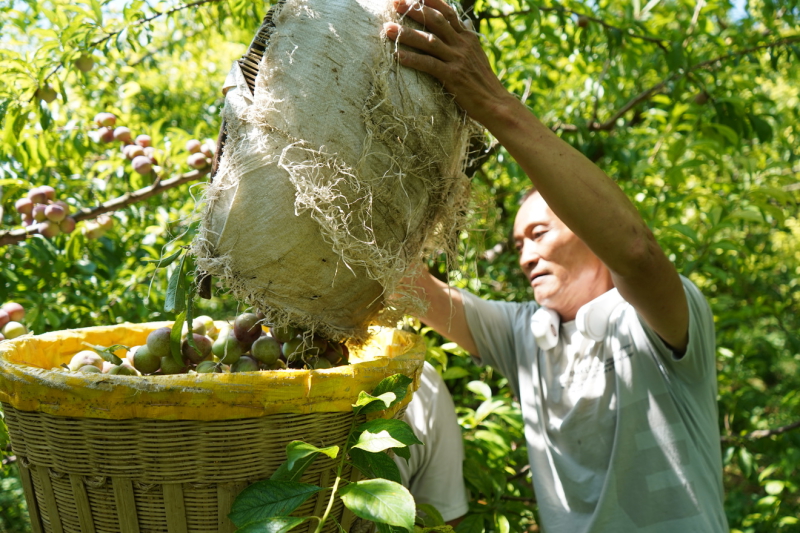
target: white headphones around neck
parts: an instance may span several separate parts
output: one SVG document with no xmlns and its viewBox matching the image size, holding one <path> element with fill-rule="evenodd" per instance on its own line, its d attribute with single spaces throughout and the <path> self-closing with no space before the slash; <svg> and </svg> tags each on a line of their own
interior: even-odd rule
<svg viewBox="0 0 800 533">
<path fill-rule="evenodd" d="M 586 338 L 598 342 L 604 339 L 608 328 L 608 324 L 611 314 L 617 306 L 625 301 L 616 289 L 612 289 L 581 307 L 575 318 L 577 330 Z M 544 350 L 552 349 L 557 345 L 559 337 L 560 317 L 555 311 L 545 307 L 540 307 L 534 314 L 531 321 L 531 330 L 538 346 Z"/>
</svg>

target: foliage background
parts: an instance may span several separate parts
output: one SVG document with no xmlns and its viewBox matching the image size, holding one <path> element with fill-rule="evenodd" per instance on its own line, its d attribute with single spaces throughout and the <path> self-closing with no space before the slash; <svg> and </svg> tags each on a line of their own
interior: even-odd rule
<svg viewBox="0 0 800 533">
<path fill-rule="evenodd" d="M 461 3 L 484 36 L 485 48 L 499 76 L 538 116 L 612 176 L 631 197 L 682 274 L 693 280 L 709 298 L 717 324 L 720 420 L 728 518 L 735 532 L 797 531 L 800 526 L 800 431 L 792 431 L 800 420 L 800 222 L 797 217 L 800 89 L 800 8 L 797 0 L 748 0 L 739 12 L 726 0 L 676 0 L 520 1 L 468 0 Z M 242 54 L 269 5 L 236 0 L 202 0 L 193 3 L 83 0 L 4 0 L 0 8 L 0 233 L 20 228 L 13 202 L 35 185 L 51 185 L 74 206 L 92 209 L 152 182 L 134 173 L 116 148 L 94 142 L 92 116 L 110 110 L 136 134 L 147 132 L 162 151 L 163 178 L 187 173 L 183 144 L 190 138 L 216 138 L 222 101 L 219 89 L 231 63 Z M 114 211 L 115 228 L 100 240 L 88 240 L 80 233 L 0 246 L 0 301 L 19 301 L 29 310 L 25 323 L 36 332 L 113 323 L 172 319 L 162 312 L 167 276 L 145 262 L 189 243 L 199 180 Z M 430 358 L 444 374 L 459 409 L 467 450 L 466 480 L 472 492 L 471 512 L 459 528 L 460 532 L 538 530 L 519 411 L 502 376 L 473 365 L 461 349 L 409 320 L 427 338 Z M 457 269 L 431 260 L 432 271 L 489 299 L 519 300 L 532 298 L 506 238 L 528 180 L 500 147 L 476 155 L 473 178 L 474 204 L 472 230 L 461 235 L 463 259 Z M 0 531 L 26 531 L 24 509 L 12 457 L 3 456 Z M 223 295 L 200 303 L 200 311 L 217 316 L 231 316 L 239 306 Z M 58 90 L 57 100 L 45 105 L 33 95 L 44 82 Z M 76 70 L 74 60 L 82 53 L 90 53 L 97 64 L 88 74 Z"/>
</svg>

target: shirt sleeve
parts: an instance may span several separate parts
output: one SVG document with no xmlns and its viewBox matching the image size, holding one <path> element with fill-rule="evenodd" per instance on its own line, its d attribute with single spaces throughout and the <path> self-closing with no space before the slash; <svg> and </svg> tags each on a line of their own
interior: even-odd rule
<svg viewBox="0 0 800 533">
<path fill-rule="evenodd" d="M 516 395 L 518 373 L 516 351 L 518 339 L 516 333 L 518 327 L 530 328 L 529 324 L 518 324 L 523 313 L 522 304 L 516 303 L 484 300 L 468 292 L 461 290 L 468 327 L 478 350 L 478 354 L 472 354 L 480 359 L 479 363 L 491 366 L 496 369 L 509 380 Z"/>
<path fill-rule="evenodd" d="M 429 504 L 435 507 L 446 522 L 460 517 L 468 513 L 468 501 L 466 488 L 463 478 L 463 467 L 464 453 L 461 429 L 458 423 L 452 398 L 443 380 L 430 364 L 425 362 L 419 387 L 408 406 L 404 418 L 422 444 L 409 447 L 411 457 L 408 463 L 398 456 L 393 457 L 400 471 L 402 481 L 412 494 L 417 504 Z"/>
<path fill-rule="evenodd" d="M 689 308 L 689 326 L 688 343 L 686 351 L 683 355 L 676 354 L 646 323 L 639 315 L 639 321 L 650 343 L 654 346 L 659 357 L 676 375 L 689 382 L 695 382 L 715 373 L 715 336 L 713 315 L 709 305 L 702 293 L 688 278 L 681 277 Z"/>
</svg>

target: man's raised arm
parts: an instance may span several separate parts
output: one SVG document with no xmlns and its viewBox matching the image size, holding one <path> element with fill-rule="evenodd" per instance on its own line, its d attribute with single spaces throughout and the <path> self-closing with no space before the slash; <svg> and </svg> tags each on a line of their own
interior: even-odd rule
<svg viewBox="0 0 800 533">
<path fill-rule="evenodd" d="M 425 270 L 424 266 L 420 265 L 411 277 L 407 278 L 404 282 L 415 287 L 419 297 L 428 303 L 427 313 L 417 318 L 446 338 L 456 343 L 475 357 L 480 357 L 467 323 L 462 296 L 460 292 L 437 279 Z"/>
<path fill-rule="evenodd" d="M 424 4 L 411 0 L 394 0 L 398 11 L 426 26 L 421 32 L 388 22 L 384 27 L 387 36 L 423 53 L 402 50 L 397 53 L 401 64 L 430 74 L 438 78 L 470 116 L 483 124 L 518 162 L 552 210 L 609 268 L 615 285 L 623 297 L 634 306 L 647 323 L 675 350 L 684 350 L 688 342 L 689 311 L 682 284 L 675 268 L 668 260 L 634 206 L 615 183 L 598 167 L 543 125 L 518 99 L 504 88 L 492 71 L 477 35 L 464 26 L 453 9 L 442 0 L 425 0 Z"/>
</svg>

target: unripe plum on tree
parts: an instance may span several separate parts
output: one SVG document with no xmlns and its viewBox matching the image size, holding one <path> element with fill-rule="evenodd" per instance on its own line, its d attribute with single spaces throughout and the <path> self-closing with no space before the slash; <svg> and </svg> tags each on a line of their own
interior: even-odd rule
<svg viewBox="0 0 800 533">
<path fill-rule="evenodd" d="M 131 143 L 132 139 L 131 133 L 129 128 L 121 126 L 115 129 L 113 133 L 114 140 L 125 143 Z"/>
<path fill-rule="evenodd" d="M 182 347 L 182 352 L 184 359 L 188 359 L 192 363 L 197 364 L 208 359 L 212 354 L 212 340 L 204 335 L 193 333 L 192 337 L 198 350 L 196 350 L 186 341 L 183 342 Z"/>
<path fill-rule="evenodd" d="M 59 227 L 62 232 L 68 234 L 72 233 L 76 227 L 76 222 L 73 217 L 67 216 L 60 222 Z"/>
<path fill-rule="evenodd" d="M 695 95 L 693 102 L 699 105 L 703 105 L 707 103 L 709 99 L 709 95 L 706 91 L 702 91 Z"/>
<path fill-rule="evenodd" d="M 133 365 L 137 370 L 143 374 L 150 374 L 159 370 L 161 363 L 161 358 L 150 352 L 149 348 L 145 345 L 136 348 L 132 358 Z"/>
<path fill-rule="evenodd" d="M 103 127 L 110 128 L 114 126 L 116 122 L 116 117 L 114 114 L 106 112 L 102 112 L 97 114 L 94 118 L 95 123 L 99 126 Z"/>
<path fill-rule="evenodd" d="M 97 224 L 102 228 L 107 231 L 113 227 L 114 223 L 114 219 L 108 215 L 104 214 L 98 216 L 96 220 Z"/>
<path fill-rule="evenodd" d="M 138 155 L 132 161 L 133 170 L 142 175 L 147 175 L 151 172 L 152 168 L 152 163 L 150 159 L 145 155 Z"/>
<path fill-rule="evenodd" d="M 83 230 L 84 235 L 89 239 L 98 239 L 106 234 L 106 230 L 95 222 L 89 222 L 84 225 Z"/>
<path fill-rule="evenodd" d="M 36 92 L 36 97 L 41 100 L 47 103 L 52 103 L 56 99 L 57 95 L 56 91 L 48 83 L 42 87 L 39 87 Z"/>
<path fill-rule="evenodd" d="M 68 366 L 70 370 L 75 371 L 87 365 L 95 366 L 98 370 L 102 370 L 104 359 L 95 352 L 91 350 L 84 350 L 79 352 L 72 357 Z"/>
<path fill-rule="evenodd" d="M 272 336 L 268 335 L 256 339 L 251 348 L 252 356 L 260 363 L 270 366 L 275 364 L 281 355 L 281 346 Z"/>
<path fill-rule="evenodd" d="M 201 149 L 201 143 L 200 141 L 195 139 L 190 139 L 192 140 L 187 141 L 185 148 L 191 154 L 198 153 Z"/>
<path fill-rule="evenodd" d="M 147 337 L 146 344 L 151 353 L 159 357 L 171 357 L 170 346 L 170 341 L 171 329 L 168 327 L 162 327 L 151 332 Z"/>
<path fill-rule="evenodd" d="M 25 315 L 25 311 L 22 305 L 16 302 L 7 302 L 2 305 L 1 309 L 7 313 L 11 321 L 21 321 Z"/>
<path fill-rule="evenodd" d="M 208 164 L 207 157 L 203 154 L 198 152 L 190 155 L 187 159 L 187 163 L 191 168 L 200 169 L 205 168 Z"/>
<path fill-rule="evenodd" d="M 214 156 L 214 149 L 212 145 L 208 143 L 203 143 L 200 148 L 200 152 L 206 156 L 206 157 L 211 158 Z"/>
<path fill-rule="evenodd" d="M 7 323 L 11 321 L 9 314 L 4 310 L 0 308 L 0 329 L 2 329 Z"/>
<path fill-rule="evenodd" d="M 114 133 L 112 129 L 107 127 L 103 127 L 98 130 L 97 135 L 98 141 L 104 143 L 108 143 L 114 141 Z"/>
<path fill-rule="evenodd" d="M 32 215 L 33 219 L 37 222 L 42 222 L 46 220 L 46 214 L 45 214 L 47 205 L 42 204 L 36 204 L 33 208 Z"/>
<path fill-rule="evenodd" d="M 260 323 L 257 315 L 253 313 L 244 313 L 236 317 L 233 329 L 234 334 L 239 341 L 245 344 L 251 344 L 261 336 L 262 331 Z"/>
<path fill-rule="evenodd" d="M 137 136 L 135 140 L 135 143 L 141 147 L 144 148 L 151 146 L 152 141 L 150 136 L 143 134 L 138 136 Z"/>
<path fill-rule="evenodd" d="M 80 71 L 85 73 L 91 71 L 94 65 L 94 61 L 92 57 L 86 53 L 82 53 L 80 57 L 75 60 L 74 64 L 76 68 Z"/>
<path fill-rule="evenodd" d="M 230 370 L 232 373 L 247 372 L 252 372 L 260 370 L 258 364 L 252 357 L 246 356 L 241 356 L 236 362 L 232 364 Z"/>
<path fill-rule="evenodd" d="M 21 198 L 15 202 L 15 208 L 17 212 L 23 215 L 30 215 L 32 212 L 34 204 L 30 198 Z"/>
<path fill-rule="evenodd" d="M 61 205 L 55 204 L 51 204 L 46 207 L 45 211 L 45 215 L 47 219 L 53 222 L 60 222 L 65 219 L 67 213 Z"/>
<path fill-rule="evenodd" d="M 47 196 L 45 191 L 40 187 L 35 187 L 28 192 L 28 198 L 35 204 L 45 204 L 47 200 Z"/>
<path fill-rule="evenodd" d="M 42 235 L 47 238 L 52 238 L 60 234 L 61 232 L 60 228 L 58 223 L 47 220 L 40 223 L 38 227 L 38 232 Z"/>
<path fill-rule="evenodd" d="M 32 215 L 22 215 L 22 219 L 21 222 L 23 227 L 27 227 L 30 226 L 35 223 L 35 220 L 34 220 Z"/>
</svg>

